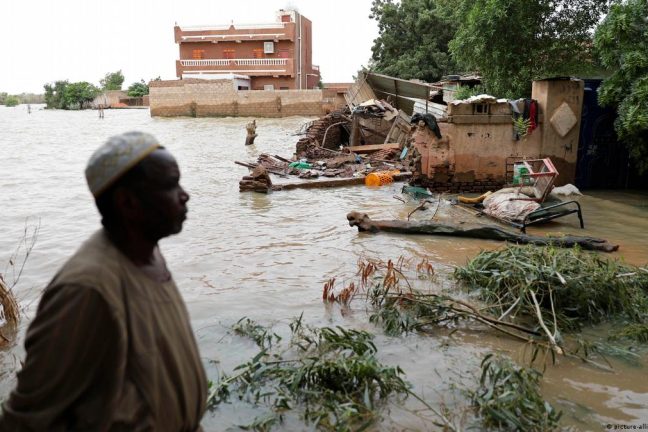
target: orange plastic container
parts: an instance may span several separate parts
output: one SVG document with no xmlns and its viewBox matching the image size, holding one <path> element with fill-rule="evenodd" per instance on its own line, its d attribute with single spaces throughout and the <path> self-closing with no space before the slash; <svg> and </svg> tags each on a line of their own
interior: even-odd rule
<svg viewBox="0 0 648 432">
<path fill-rule="evenodd" d="M 393 176 L 401 172 L 398 170 L 393 170 L 389 171 L 378 171 L 370 173 L 365 177 L 365 186 L 380 186 L 392 183 L 393 181 Z"/>
</svg>

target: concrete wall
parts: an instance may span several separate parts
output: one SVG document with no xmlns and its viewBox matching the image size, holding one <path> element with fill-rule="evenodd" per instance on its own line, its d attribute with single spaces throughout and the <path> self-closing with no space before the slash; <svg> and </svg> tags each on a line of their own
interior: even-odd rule
<svg viewBox="0 0 648 432">
<path fill-rule="evenodd" d="M 513 129 L 511 111 L 509 105 L 505 102 L 482 105 L 486 110 L 480 113 L 476 112 L 476 104 L 449 105 L 448 114 L 448 124 L 446 129 L 451 141 L 451 146 L 455 156 L 455 181 L 464 182 L 490 180 L 503 181 L 505 176 L 505 167 L 507 158 L 513 157 L 524 158 L 537 158 L 540 150 L 540 133 L 537 129 L 520 141 L 513 140 Z"/>
<path fill-rule="evenodd" d="M 556 184 L 561 185 L 568 183 L 574 183 L 576 167 L 584 89 L 584 84 L 583 80 L 562 79 L 560 80 L 550 80 L 534 81 L 532 89 L 533 98 L 537 100 L 544 115 L 544 121 L 542 125 L 542 141 L 541 154 L 550 157 L 559 174 Z"/>
<path fill-rule="evenodd" d="M 325 114 L 326 107 L 332 105 L 328 98 L 324 98 L 321 90 L 235 91 L 231 80 L 206 80 L 187 79 L 174 81 L 154 81 L 150 83 L 150 93 L 149 97 L 151 115 L 167 117 L 176 116 L 193 116 L 197 117 L 228 116 L 283 117 L 299 115 L 308 116 L 320 116 Z"/>
</svg>

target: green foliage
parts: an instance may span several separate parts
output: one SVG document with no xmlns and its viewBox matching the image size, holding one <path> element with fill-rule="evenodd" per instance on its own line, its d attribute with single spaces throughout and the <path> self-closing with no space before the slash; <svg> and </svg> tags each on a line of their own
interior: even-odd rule
<svg viewBox="0 0 648 432">
<path fill-rule="evenodd" d="M 454 97 L 456 99 L 462 100 L 470 98 L 470 97 L 486 93 L 486 87 L 480 84 L 472 87 L 466 86 L 459 86 L 455 92 Z"/>
<path fill-rule="evenodd" d="M 489 94 L 499 97 L 517 98 L 530 96 L 532 80 L 551 76 L 562 76 L 585 72 L 596 67 L 591 51 L 591 31 L 607 8 L 608 0 L 460 0 L 454 1 L 446 0 L 444 10 L 459 23 L 457 31 L 449 45 L 453 58 L 463 68 L 480 71 Z"/>
<path fill-rule="evenodd" d="M 97 87 L 87 82 L 70 83 L 67 81 L 57 81 L 53 84 L 44 84 L 45 92 L 44 98 L 48 108 L 59 109 L 82 109 L 98 95 L 100 91 Z"/>
<path fill-rule="evenodd" d="M 283 421 L 284 412 L 299 408 L 305 421 L 321 430 L 347 431 L 364 429 L 372 424 L 379 418 L 378 407 L 392 396 L 405 396 L 410 394 L 409 385 L 403 380 L 401 368 L 384 366 L 375 357 L 377 350 L 373 342 L 373 336 L 367 332 L 341 328 L 312 328 L 303 326 L 301 317 L 290 322 L 291 337 L 289 343 L 279 344 L 283 339 L 266 328 L 248 319 L 242 319 L 234 327 L 235 333 L 251 337 L 257 344 L 261 351 L 251 359 L 235 368 L 236 375 L 224 377 L 210 389 L 208 404 L 213 407 L 228 400 L 232 394 L 253 404 L 266 406 L 271 412 L 256 419 L 245 429 L 269 430 Z"/>
<path fill-rule="evenodd" d="M 406 293 L 396 292 L 392 289 L 387 289 L 383 284 L 377 284 L 368 292 L 368 297 L 374 309 L 370 316 L 370 322 L 381 325 L 386 334 L 393 336 L 411 332 L 428 332 L 433 333 L 436 327 L 454 327 L 459 321 L 474 318 L 475 316 L 463 308 L 455 300 L 448 296 L 432 294 L 425 294 L 415 291 Z"/>
<path fill-rule="evenodd" d="M 127 92 L 128 96 L 133 97 L 141 97 L 149 94 L 149 88 L 145 81 L 141 80 L 140 82 L 136 82 L 130 85 Z"/>
<path fill-rule="evenodd" d="M 370 17 L 378 22 L 379 35 L 374 41 L 372 49 L 372 69 L 377 72 L 405 79 L 415 78 L 430 82 L 436 81 L 453 69 L 454 65 L 448 51 L 448 44 L 454 33 L 454 21 L 444 19 L 439 13 L 438 8 L 439 0 L 373 0 Z"/>
<path fill-rule="evenodd" d="M 65 91 L 69 83 L 66 79 L 65 81 L 57 81 L 53 84 L 48 83 L 44 85 L 45 92 L 44 99 L 45 97 L 46 108 L 51 109 L 67 109 L 64 97 Z"/>
<path fill-rule="evenodd" d="M 473 405 L 477 410 L 485 427 L 506 431 L 518 431 L 543 432 L 557 429 L 562 413 L 557 411 L 547 402 L 543 398 L 540 392 L 540 381 L 543 375 L 538 371 L 531 368 L 521 368 L 512 363 L 509 359 L 488 354 L 482 361 L 481 366 L 482 371 L 479 388 L 469 392 Z"/>
<path fill-rule="evenodd" d="M 6 92 L 0 92 L 0 105 L 4 105 L 5 103 L 5 101 L 8 95 Z"/>
<path fill-rule="evenodd" d="M 20 100 L 17 96 L 11 95 L 9 95 L 5 97 L 4 104 L 8 107 L 13 107 L 18 105 L 22 102 Z"/>
<path fill-rule="evenodd" d="M 594 45 L 603 65 L 611 71 L 612 75 L 604 81 L 599 90 L 599 102 L 603 105 L 611 105 L 618 109 L 618 117 L 615 123 L 615 129 L 619 138 L 628 146 L 631 155 L 636 162 L 640 171 L 644 172 L 648 171 L 648 23 L 645 19 L 648 15 L 648 2 L 644 0 L 629 0 L 612 6 L 609 13 L 597 29 L 594 38 Z"/>
<path fill-rule="evenodd" d="M 526 117 L 526 119 L 521 116 L 517 117 L 513 117 L 513 126 L 515 134 L 520 138 L 524 138 L 527 134 L 529 128 L 531 124 L 531 119 Z"/>
<path fill-rule="evenodd" d="M 483 251 L 463 267 L 456 268 L 455 277 L 472 289 L 478 290 L 480 298 L 492 306 L 491 310 L 497 314 L 525 317 L 537 317 L 536 302 L 540 309 L 543 320 L 550 324 L 556 319 L 560 328 L 577 331 L 583 324 L 596 324 L 607 318 L 624 317 L 632 322 L 643 323 L 648 319 L 648 270 L 624 264 L 616 260 L 605 259 L 596 254 L 583 252 L 577 249 L 564 249 L 548 247 L 522 246 L 510 246 L 494 251 Z"/>
<path fill-rule="evenodd" d="M 232 328 L 232 329 L 236 334 L 250 338 L 256 343 L 259 348 L 266 349 L 272 347 L 273 343 L 281 340 L 280 336 L 274 333 L 270 329 L 259 324 L 245 317 L 239 320 Z"/>
<path fill-rule="evenodd" d="M 120 69 L 119 71 L 111 73 L 107 73 L 104 78 L 100 80 L 100 85 L 102 90 L 121 90 L 123 83 L 125 79 Z"/>
<path fill-rule="evenodd" d="M 72 83 L 67 85 L 63 94 L 63 103 L 66 109 L 82 109 L 98 95 L 101 91 L 95 86 L 87 82 L 78 82 L 76 83 Z"/>
<path fill-rule="evenodd" d="M 627 325 L 620 329 L 612 333 L 610 337 L 611 340 L 628 339 L 636 341 L 642 343 L 648 343 L 648 323 L 636 323 Z"/>
</svg>

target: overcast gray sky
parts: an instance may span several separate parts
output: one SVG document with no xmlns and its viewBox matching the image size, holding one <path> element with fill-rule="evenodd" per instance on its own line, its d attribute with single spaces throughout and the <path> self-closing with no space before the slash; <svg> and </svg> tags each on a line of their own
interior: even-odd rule
<svg viewBox="0 0 648 432">
<path fill-rule="evenodd" d="M 178 57 L 178 49 L 173 36 L 174 23 L 181 25 L 206 25 L 227 24 L 233 21 L 241 24 L 274 22 L 277 9 L 293 7 L 313 22 L 313 63 L 319 65 L 324 82 L 349 82 L 361 65 L 366 65 L 370 57 L 373 39 L 377 37 L 376 21 L 369 19 L 371 0 L 148 0 L 0 0 L 0 56 L 0 91 L 11 93 L 31 92 L 43 93 L 43 84 L 57 80 L 86 81 L 96 84 L 107 73 L 121 69 L 125 77 L 124 88 L 141 79 L 148 80 L 159 76 L 163 79 L 175 79 L 175 61 Z"/>
</svg>

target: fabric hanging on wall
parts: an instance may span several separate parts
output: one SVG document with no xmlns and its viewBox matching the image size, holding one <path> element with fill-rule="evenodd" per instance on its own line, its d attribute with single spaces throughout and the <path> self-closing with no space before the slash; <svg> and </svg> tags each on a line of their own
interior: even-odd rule
<svg viewBox="0 0 648 432">
<path fill-rule="evenodd" d="M 415 113 L 412 117 L 410 121 L 411 124 L 418 124 L 419 121 L 422 120 L 426 123 L 427 127 L 434 133 L 437 138 L 442 138 L 442 135 L 436 119 L 433 115 L 428 113 L 426 114 Z"/>
</svg>

